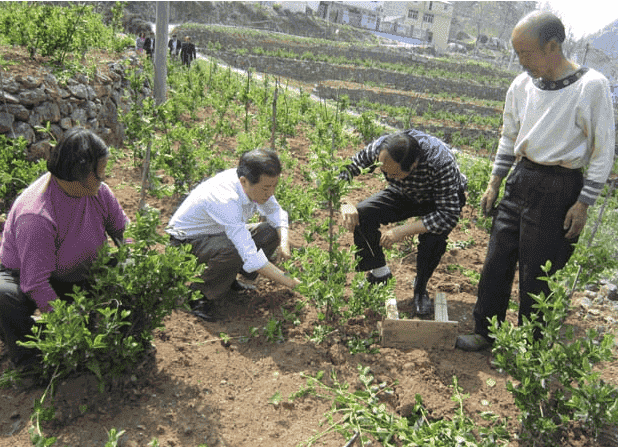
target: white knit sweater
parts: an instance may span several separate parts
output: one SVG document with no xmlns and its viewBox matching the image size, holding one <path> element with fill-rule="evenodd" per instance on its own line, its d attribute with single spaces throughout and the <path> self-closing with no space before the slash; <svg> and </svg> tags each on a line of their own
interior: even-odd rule
<svg viewBox="0 0 618 447">
<path fill-rule="evenodd" d="M 572 169 L 585 168 L 584 186 L 578 200 L 592 206 L 600 193 L 612 169 L 615 150 L 615 129 L 613 109 L 608 79 L 594 69 L 582 68 L 577 73 L 561 80 L 553 82 L 534 79 L 526 73 L 519 75 L 512 83 L 507 93 L 504 111 L 503 129 L 492 173 L 500 177 L 505 177 L 515 161 L 523 157 L 542 165 L 557 165 Z"/>
</svg>

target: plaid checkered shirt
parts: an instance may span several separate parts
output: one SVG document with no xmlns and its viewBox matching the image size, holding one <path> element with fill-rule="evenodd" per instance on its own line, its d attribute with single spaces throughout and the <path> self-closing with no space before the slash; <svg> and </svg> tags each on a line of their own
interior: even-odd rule
<svg viewBox="0 0 618 447">
<path fill-rule="evenodd" d="M 400 180 L 392 179 L 385 175 L 390 187 L 401 193 L 410 199 L 419 203 L 434 202 L 436 206 L 436 210 L 420 218 L 428 231 L 438 234 L 452 230 L 458 222 L 460 211 L 459 191 L 467 188 L 467 178 L 460 171 L 455 158 L 449 147 L 439 139 L 414 129 L 410 129 L 402 132 L 418 140 L 423 153 L 417 167 L 404 179 Z M 351 158 L 351 162 L 341 174 L 340 178 L 350 181 L 352 177 L 359 175 L 363 169 L 369 168 L 369 172 L 373 172 L 377 166 L 379 152 L 378 148 L 387 135 L 385 135 L 375 140 Z"/>
</svg>

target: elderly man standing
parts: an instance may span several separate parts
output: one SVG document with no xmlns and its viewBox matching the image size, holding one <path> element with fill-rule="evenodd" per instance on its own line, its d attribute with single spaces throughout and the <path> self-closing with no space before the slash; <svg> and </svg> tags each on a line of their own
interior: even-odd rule
<svg viewBox="0 0 618 447">
<path fill-rule="evenodd" d="M 615 134 L 614 117 L 608 80 L 598 72 L 566 59 L 562 51 L 565 34 L 564 26 L 555 15 L 545 12 L 533 12 L 522 19 L 512 32 L 512 44 L 525 71 L 513 81 L 506 95 L 503 130 L 490 181 L 481 201 L 483 212 L 488 215 L 496 200 L 501 183 L 514 163 L 514 168 L 507 180 L 504 197 L 497 207 L 478 291 L 478 299 L 474 310 L 475 334 L 458 336 L 457 347 L 467 351 L 477 351 L 491 346 L 488 319 L 496 315 L 501 323 L 505 319 L 517 262 L 519 262 L 519 324 L 532 314 L 534 301 L 530 294 L 549 293 L 547 283 L 537 278 L 544 275 L 540 267 L 550 260 L 552 265 L 550 275 L 567 263 L 586 221 L 588 207 L 594 204 L 608 177 L 613 165 Z"/>
</svg>

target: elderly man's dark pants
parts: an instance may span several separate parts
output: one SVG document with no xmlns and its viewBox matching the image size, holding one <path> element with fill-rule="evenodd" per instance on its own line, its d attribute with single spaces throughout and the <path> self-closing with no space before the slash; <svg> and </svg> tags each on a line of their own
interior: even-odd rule
<svg viewBox="0 0 618 447">
<path fill-rule="evenodd" d="M 359 223 L 354 232 L 354 242 L 359 250 L 357 254 L 359 261 L 357 271 L 366 271 L 386 265 L 384 253 L 379 243 L 381 238 L 380 225 L 384 225 L 405 220 L 411 217 L 426 215 L 436 210 L 435 203 L 431 202 L 420 203 L 410 199 L 393 188 L 388 187 L 358 204 Z M 419 234 L 419 241 L 417 259 L 415 292 L 423 292 L 426 288 L 428 282 L 446 250 L 449 231 L 439 234 L 429 233 Z M 463 191 L 459 193 L 461 208 L 465 203 L 465 195 Z"/>
<path fill-rule="evenodd" d="M 564 237 L 566 233 L 563 227 L 567 211 L 577 200 L 583 186 L 583 177 L 581 171 L 555 167 L 544 167 L 523 159 L 515 168 L 507 181 L 504 197 L 497 208 L 497 214 L 494 218 L 488 249 L 478 288 L 478 299 L 474 310 L 475 332 L 489 338 L 488 319 L 495 315 L 500 322 L 504 322 L 510 297 L 516 266 L 519 261 L 519 325 L 523 316 L 531 317 L 534 301 L 529 294 L 538 294 L 543 291 L 547 297 L 550 292 L 546 282 L 537 278 L 545 275 L 541 268 L 549 259 L 552 264 L 550 275 L 564 266 L 572 255 L 577 238 L 568 240 Z"/>
</svg>

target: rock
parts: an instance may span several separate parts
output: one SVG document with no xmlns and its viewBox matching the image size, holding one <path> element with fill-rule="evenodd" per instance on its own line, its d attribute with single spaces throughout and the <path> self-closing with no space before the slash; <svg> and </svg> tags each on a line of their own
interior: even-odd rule
<svg viewBox="0 0 618 447">
<path fill-rule="evenodd" d="M 22 105 L 32 105 L 39 104 L 47 100 L 47 96 L 44 89 L 39 88 L 37 89 L 24 91 L 20 93 L 18 97 L 19 101 Z"/>
<path fill-rule="evenodd" d="M 72 126 L 72 119 L 67 117 L 60 120 L 60 127 L 65 130 L 69 130 Z"/>
<path fill-rule="evenodd" d="M 6 133 L 11 131 L 15 118 L 12 114 L 3 112 L 0 112 L 0 132 L 2 133 Z"/>
<path fill-rule="evenodd" d="M 88 91 L 85 85 L 79 84 L 77 85 L 69 85 L 68 88 L 71 94 L 75 97 L 81 99 L 88 99 Z"/>
<path fill-rule="evenodd" d="M 48 73 L 43 77 L 44 81 L 50 84 L 57 84 L 57 79 L 53 74 L 49 73 Z"/>
<path fill-rule="evenodd" d="M 31 145 L 28 149 L 29 158 L 36 160 L 41 159 L 49 160 L 51 145 L 49 140 L 41 140 Z"/>
<path fill-rule="evenodd" d="M 11 94 L 15 94 L 19 93 L 21 89 L 21 85 L 15 81 L 12 77 L 8 76 L 9 77 L 4 77 L 2 83 L 2 89 L 6 92 L 10 93 Z"/>
<path fill-rule="evenodd" d="M 30 125 L 24 122 L 16 122 L 13 128 L 13 132 L 8 133 L 9 138 L 16 138 L 21 137 L 25 138 L 28 143 L 30 144 L 34 142 L 36 138 L 35 132 Z"/>
<path fill-rule="evenodd" d="M 59 108 L 57 104 L 52 102 L 47 102 L 35 108 L 35 112 L 40 115 L 41 119 L 44 123 L 48 122 L 57 123 L 61 118 L 60 112 Z"/>
<path fill-rule="evenodd" d="M 582 298 L 579 303 L 581 306 L 582 307 L 586 309 L 590 308 L 593 304 L 591 300 L 588 298 Z"/>
<path fill-rule="evenodd" d="M 608 283 L 603 285 L 602 285 L 599 291 L 599 295 L 600 295 L 605 299 L 607 299 L 611 301 L 618 301 L 618 287 L 614 284 Z"/>
<path fill-rule="evenodd" d="M 21 121 L 27 121 L 29 117 L 29 110 L 25 107 L 20 104 L 7 104 L 2 107 L 3 111 L 8 113 L 14 115 L 15 119 Z"/>
<path fill-rule="evenodd" d="M 8 93 L 4 92 L 0 92 L 0 101 L 2 101 L 2 103 L 13 104 L 18 104 L 19 102 L 18 98 Z"/>
<path fill-rule="evenodd" d="M 84 126 L 86 124 L 88 117 L 87 119 L 87 114 L 85 110 L 83 109 L 75 109 L 71 115 L 71 119 L 72 119 L 74 123 Z"/>
<path fill-rule="evenodd" d="M 16 76 L 16 81 L 22 84 L 22 86 L 28 89 L 33 89 L 37 88 L 41 85 L 42 81 L 42 80 L 38 78 L 34 78 L 33 76 L 28 76 L 24 78 L 23 76 Z"/>
<path fill-rule="evenodd" d="M 62 128 L 58 125 L 53 123 L 50 127 L 51 134 L 52 134 L 56 141 L 60 141 L 62 139 L 64 132 Z"/>
</svg>

